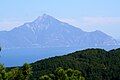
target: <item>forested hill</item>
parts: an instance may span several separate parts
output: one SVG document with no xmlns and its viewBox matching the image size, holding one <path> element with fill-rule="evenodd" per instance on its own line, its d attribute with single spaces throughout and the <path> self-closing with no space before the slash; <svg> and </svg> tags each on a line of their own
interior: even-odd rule
<svg viewBox="0 0 120 80">
<path fill-rule="evenodd" d="M 106 51 L 102 49 L 85 49 L 87 50 L 77 51 L 73 53 L 68 54 L 68 55 L 52 57 L 53 58 L 44 59 L 31 64 L 33 72 L 33 76 L 34 80 L 36 77 L 36 79 L 43 75 L 51 73 L 54 73 L 55 69 L 59 67 L 61 67 L 65 69 L 71 68 L 72 69 L 81 71 L 86 79 L 87 80 L 120 80 L 120 49 L 113 50 L 109 51 Z"/>
</svg>

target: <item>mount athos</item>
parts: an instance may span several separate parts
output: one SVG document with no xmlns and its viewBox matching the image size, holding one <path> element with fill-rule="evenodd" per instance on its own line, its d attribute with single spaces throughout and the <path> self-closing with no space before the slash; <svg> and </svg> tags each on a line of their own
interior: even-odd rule
<svg viewBox="0 0 120 80">
<path fill-rule="evenodd" d="M 9 31 L 1 31 L 0 34 L 0 44 L 1 44 L 3 48 L 36 48 L 42 48 L 59 47 L 78 47 L 82 48 L 97 47 L 95 48 L 100 47 L 102 48 L 111 47 L 109 48 L 114 47 L 119 44 L 118 43 L 115 39 L 108 35 L 102 32 L 97 30 L 93 32 L 86 32 L 80 29 L 66 23 L 60 21 L 54 18 L 53 17 L 46 14 L 42 15 L 44 16 L 39 17 L 35 20 L 33 22 L 29 22 L 24 24 Z"/>
</svg>

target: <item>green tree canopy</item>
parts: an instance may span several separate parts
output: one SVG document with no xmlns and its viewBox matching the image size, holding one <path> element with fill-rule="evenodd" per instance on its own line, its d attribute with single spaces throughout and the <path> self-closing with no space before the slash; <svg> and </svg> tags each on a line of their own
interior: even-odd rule
<svg viewBox="0 0 120 80">
<path fill-rule="evenodd" d="M 45 75 L 40 77 L 39 80 L 85 80 L 85 78 L 83 77 L 81 72 L 77 70 L 74 70 L 70 69 L 64 70 L 64 69 L 60 67 L 56 69 L 54 74 L 52 74 L 52 78 L 50 75 Z"/>
</svg>

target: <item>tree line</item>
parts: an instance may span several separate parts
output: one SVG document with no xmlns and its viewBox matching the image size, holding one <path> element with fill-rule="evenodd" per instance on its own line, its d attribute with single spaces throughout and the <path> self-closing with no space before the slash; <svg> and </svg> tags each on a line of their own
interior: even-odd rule
<svg viewBox="0 0 120 80">
<path fill-rule="evenodd" d="M 21 67 L 17 68 L 13 68 L 9 70 L 8 70 L 2 65 L 0 65 L 0 80 L 85 80 L 85 78 L 83 77 L 81 72 L 77 70 L 74 70 L 70 69 L 64 70 L 64 69 L 60 67 L 55 70 L 55 73 L 53 73 L 46 75 L 41 76 L 37 79 L 33 78 L 32 73 L 32 67 L 28 64 L 26 63 L 20 68 Z"/>
<path fill-rule="evenodd" d="M 66 55 L 53 57 L 45 59 L 40 60 L 36 62 L 29 64 L 24 64 L 23 66 L 19 67 L 6 68 L 2 65 L 0 65 L 0 80 L 85 80 L 120 80 L 120 47 L 119 49 L 115 49 L 108 51 L 107 51 L 103 49 L 88 49 L 74 52 Z"/>
</svg>

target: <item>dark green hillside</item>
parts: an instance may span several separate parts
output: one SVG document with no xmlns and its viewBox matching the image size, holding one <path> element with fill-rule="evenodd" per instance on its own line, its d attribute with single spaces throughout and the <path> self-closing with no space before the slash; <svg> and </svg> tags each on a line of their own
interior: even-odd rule
<svg viewBox="0 0 120 80">
<path fill-rule="evenodd" d="M 113 50 L 109 51 L 106 51 L 102 49 L 85 49 L 87 50 L 78 51 L 71 53 L 67 55 L 62 56 L 58 56 L 46 59 L 41 60 L 31 64 L 30 65 L 26 63 L 21 67 L 20 67 L 14 68 L 16 67 L 11 68 L 7 68 L 7 69 L 2 65 L 0 63 L 0 80 L 120 80 L 120 49 Z"/>
<path fill-rule="evenodd" d="M 35 80 L 35 78 L 37 79 L 41 76 L 46 74 L 53 73 L 57 69 L 55 68 L 61 67 L 65 69 L 71 68 L 72 69 L 81 71 L 87 80 L 120 80 L 120 49 L 113 50 L 109 51 L 106 51 L 102 49 L 85 49 L 87 50 L 77 51 L 76 52 L 66 55 L 62 56 L 58 56 L 46 59 L 41 60 L 31 64 L 33 68 L 33 76 Z"/>
</svg>

